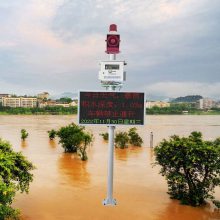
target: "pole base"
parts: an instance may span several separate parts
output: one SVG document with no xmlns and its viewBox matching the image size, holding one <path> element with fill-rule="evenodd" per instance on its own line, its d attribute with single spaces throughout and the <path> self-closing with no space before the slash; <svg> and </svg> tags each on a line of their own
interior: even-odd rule
<svg viewBox="0 0 220 220">
<path fill-rule="evenodd" d="M 110 205 L 115 206 L 117 204 L 116 199 L 107 198 L 105 199 L 104 199 L 102 203 L 103 203 L 104 206 Z"/>
</svg>

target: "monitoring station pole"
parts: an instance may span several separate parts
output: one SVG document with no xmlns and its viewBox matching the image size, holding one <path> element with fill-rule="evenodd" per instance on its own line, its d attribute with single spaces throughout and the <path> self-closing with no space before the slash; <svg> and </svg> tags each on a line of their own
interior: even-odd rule
<svg viewBox="0 0 220 220">
<path fill-rule="evenodd" d="M 106 53 L 109 54 L 109 61 L 102 61 L 101 64 L 101 70 L 99 73 L 99 78 L 101 81 L 102 86 L 107 87 L 105 88 L 109 91 L 115 91 L 116 88 L 121 88 L 122 84 L 122 81 L 126 80 L 125 79 L 125 72 L 123 71 L 123 67 L 126 63 L 123 61 L 116 61 L 116 54 L 120 52 L 119 51 L 120 36 L 117 32 L 117 27 L 115 24 L 111 24 L 109 28 L 109 33 L 107 36 L 107 48 Z M 109 139 L 108 154 L 108 173 L 107 194 L 107 198 L 103 200 L 103 205 L 116 205 L 116 201 L 113 197 L 113 180 L 114 158 L 114 134 L 115 126 L 113 125 L 109 125 L 108 128 Z"/>
</svg>

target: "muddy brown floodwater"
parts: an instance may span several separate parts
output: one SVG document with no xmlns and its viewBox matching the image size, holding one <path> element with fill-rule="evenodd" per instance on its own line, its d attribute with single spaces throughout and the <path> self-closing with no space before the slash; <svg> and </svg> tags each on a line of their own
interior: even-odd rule
<svg viewBox="0 0 220 220">
<path fill-rule="evenodd" d="M 171 200 L 167 194 L 167 185 L 163 177 L 158 174 L 159 167 L 152 168 L 151 164 L 154 160 L 152 149 L 149 147 L 150 143 L 150 132 L 154 132 L 154 145 L 173 134 L 184 135 L 188 135 L 193 131 L 197 130 L 202 132 L 205 139 L 212 140 L 220 135 L 220 116 L 189 116 L 147 116 L 145 126 L 138 127 L 138 131 L 144 141 L 144 145 L 140 148 L 116 149 L 115 153 L 114 176 L 114 198 L 116 198 L 118 204 L 114 207 L 110 206 L 106 207 L 102 205 L 102 200 L 106 197 L 107 179 L 107 152 L 108 144 L 103 141 L 99 133 L 107 132 L 107 126 L 86 126 L 86 129 L 92 131 L 95 137 L 94 144 L 88 148 L 88 162 L 83 162 L 75 155 L 64 153 L 57 139 L 54 141 L 49 141 L 47 131 L 51 129 L 57 129 L 72 122 L 76 122 L 76 116 L 0 116 L 0 137 L 10 141 L 16 151 L 21 151 L 35 164 L 37 168 L 34 172 L 34 180 L 31 184 L 29 194 L 17 195 L 13 206 L 19 208 L 22 213 L 22 219 L 27 220 L 122 220 L 215 220 L 220 219 L 220 212 L 216 211 L 212 205 L 196 208 L 180 205 L 178 201 Z M 20 132 L 21 128 L 25 128 L 28 132 L 30 136 L 23 143 L 20 139 Z M 220 200 L 220 189 L 216 188 L 215 198 Z M 118 126 L 115 130 L 128 130 L 129 127 Z"/>
</svg>

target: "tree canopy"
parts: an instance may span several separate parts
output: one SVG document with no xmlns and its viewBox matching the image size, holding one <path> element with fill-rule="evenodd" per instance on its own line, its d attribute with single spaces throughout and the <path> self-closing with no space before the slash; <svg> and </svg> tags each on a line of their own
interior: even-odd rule
<svg viewBox="0 0 220 220">
<path fill-rule="evenodd" d="M 63 127 L 60 128 L 56 133 L 57 135 L 60 139 L 59 143 L 61 143 L 63 148 L 64 148 L 65 152 L 71 152 L 76 153 L 77 151 L 80 155 L 82 160 L 87 160 L 87 156 L 86 151 L 87 146 L 91 143 L 93 139 L 93 135 L 85 131 L 85 127 L 76 125 L 77 124 L 71 123 L 70 125 Z"/>
<path fill-rule="evenodd" d="M 11 146 L 9 142 L 0 139 L 0 219 L 16 219 L 19 212 L 15 209 L 10 206 L 14 198 L 17 191 L 20 191 L 21 193 L 25 192 L 27 193 L 29 189 L 29 185 L 33 180 L 33 175 L 29 172 L 34 169 L 33 164 L 26 159 L 20 152 L 18 153 L 13 151 Z"/>
<path fill-rule="evenodd" d="M 168 185 L 168 193 L 171 198 L 180 200 L 184 204 L 188 204 L 193 206 L 197 206 L 201 205 L 205 203 L 207 199 L 211 199 L 216 205 L 220 204 L 214 198 L 213 193 L 216 186 L 220 185 L 220 140 L 219 138 L 214 141 L 203 141 L 201 132 L 193 132 L 187 137 L 180 137 L 176 135 L 171 136 L 169 140 L 163 140 L 155 149 L 156 160 L 156 164 L 160 165 L 161 167 L 160 173 L 166 177 Z"/>
</svg>

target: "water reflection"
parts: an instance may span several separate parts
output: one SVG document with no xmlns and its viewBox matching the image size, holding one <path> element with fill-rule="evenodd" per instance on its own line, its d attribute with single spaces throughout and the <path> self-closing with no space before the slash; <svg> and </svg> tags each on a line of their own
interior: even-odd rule
<svg viewBox="0 0 220 220">
<path fill-rule="evenodd" d="M 158 217 L 156 220 L 198 220 L 216 220 L 220 219 L 220 212 L 216 209 L 211 209 L 210 204 L 208 204 L 202 207 L 194 207 L 183 205 L 180 204 L 179 201 L 175 200 L 171 200 L 171 201 L 166 208 Z"/>
<path fill-rule="evenodd" d="M 62 176 L 69 178 L 64 182 L 68 184 L 70 183 L 77 187 L 82 188 L 88 186 L 90 183 L 90 174 L 87 170 L 87 162 L 85 161 L 81 161 L 78 156 L 78 155 L 70 153 L 63 153 L 58 160 L 59 172 Z"/>
<path fill-rule="evenodd" d="M 21 148 L 25 149 L 26 147 L 27 149 L 28 144 L 25 140 L 21 140 Z"/>
<path fill-rule="evenodd" d="M 148 151 L 149 155 L 149 159 L 151 160 L 148 160 L 152 163 L 155 162 L 154 148 L 149 148 Z"/>
<path fill-rule="evenodd" d="M 129 147 L 124 149 L 116 148 L 115 151 L 115 156 L 116 160 L 126 161 L 127 159 L 131 157 L 134 158 L 138 157 L 140 153 L 141 154 L 143 150 L 143 148 L 141 147 Z"/>
<path fill-rule="evenodd" d="M 57 144 L 55 140 L 54 139 L 52 140 L 49 139 L 49 146 L 53 149 L 57 147 Z"/>
</svg>

